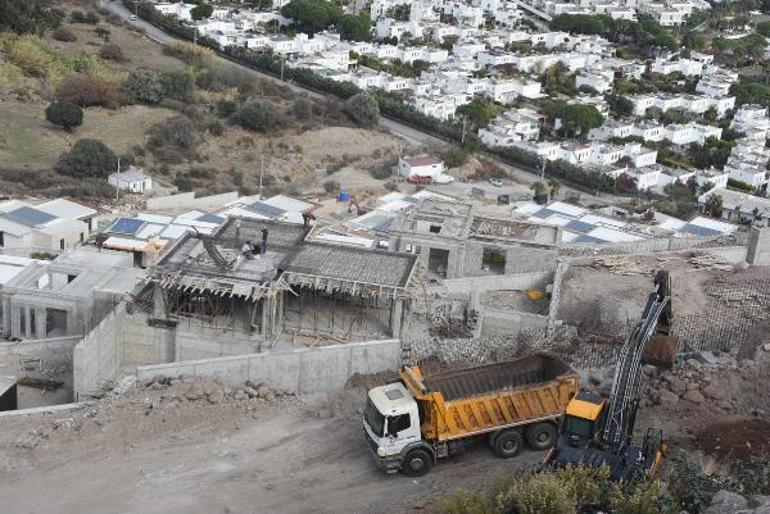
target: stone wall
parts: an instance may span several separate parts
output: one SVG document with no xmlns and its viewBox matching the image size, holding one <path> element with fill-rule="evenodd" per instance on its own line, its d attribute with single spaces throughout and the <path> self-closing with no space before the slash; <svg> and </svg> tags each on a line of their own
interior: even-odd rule
<svg viewBox="0 0 770 514">
<path fill-rule="evenodd" d="M 166 196 L 148 198 L 146 202 L 146 209 L 151 210 L 176 209 L 214 208 L 218 208 L 229 202 L 237 200 L 239 196 L 237 191 L 196 198 L 195 192 L 182 193 Z"/>
<path fill-rule="evenodd" d="M 481 277 L 473 277 L 453 279 L 444 281 L 444 286 L 450 294 L 470 294 L 476 292 L 500 290 L 524 290 L 530 288 L 544 290 L 553 277 L 553 271 L 539 271 L 535 272 L 507 275 L 489 275 Z"/>
<path fill-rule="evenodd" d="M 509 336 L 525 332 L 530 332 L 536 330 L 544 331 L 548 324 L 548 316 L 521 311 L 499 310 L 484 308 L 482 316 L 481 332 L 481 336 Z"/>
</svg>

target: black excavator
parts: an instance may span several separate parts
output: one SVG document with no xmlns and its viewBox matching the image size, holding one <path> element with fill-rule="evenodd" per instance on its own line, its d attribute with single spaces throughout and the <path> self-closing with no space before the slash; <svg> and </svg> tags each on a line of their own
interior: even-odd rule
<svg viewBox="0 0 770 514">
<path fill-rule="evenodd" d="M 561 424 L 556 444 L 547 455 L 544 463 L 546 467 L 563 467 L 569 464 L 593 467 L 608 466 L 611 479 L 618 481 L 629 480 L 642 474 L 655 475 L 667 448 L 660 429 L 649 429 L 640 444 L 632 439 L 640 400 L 639 395 L 643 363 L 647 363 L 663 367 L 671 367 L 678 343 L 672 334 L 673 315 L 671 301 L 671 280 L 667 271 L 657 271 L 653 290 L 649 295 L 641 316 L 619 353 L 610 397 L 606 400 L 595 394 L 582 392 L 575 396 L 568 405 Z"/>
</svg>

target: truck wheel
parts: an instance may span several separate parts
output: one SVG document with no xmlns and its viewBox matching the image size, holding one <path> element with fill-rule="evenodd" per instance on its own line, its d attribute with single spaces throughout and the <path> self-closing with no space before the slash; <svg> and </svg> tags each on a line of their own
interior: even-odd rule
<svg viewBox="0 0 770 514">
<path fill-rule="evenodd" d="M 502 458 L 510 458 L 516 456 L 521 451 L 523 444 L 523 440 L 521 434 L 516 430 L 509 430 L 499 434 L 496 439 L 494 448 L 497 455 Z"/>
<path fill-rule="evenodd" d="M 557 435 L 556 430 L 552 423 L 540 422 L 527 428 L 525 432 L 525 436 L 528 446 L 534 450 L 542 451 L 552 447 L 554 445 Z"/>
<path fill-rule="evenodd" d="M 406 475 L 414 477 L 422 476 L 428 473 L 432 466 L 432 457 L 425 449 L 414 449 L 409 452 L 404 459 L 402 465 L 402 470 Z"/>
</svg>

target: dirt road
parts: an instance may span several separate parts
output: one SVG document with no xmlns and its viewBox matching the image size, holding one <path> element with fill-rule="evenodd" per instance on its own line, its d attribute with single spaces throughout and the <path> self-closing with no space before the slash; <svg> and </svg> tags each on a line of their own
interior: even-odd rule
<svg viewBox="0 0 770 514">
<path fill-rule="evenodd" d="M 0 492 L 3 513 L 57 512 L 62 514 L 109 513 L 302 513 L 306 512 L 351 513 L 409 512 L 426 504 L 433 495 L 489 484 L 494 478 L 537 465 L 542 455 L 527 452 L 512 460 L 497 459 L 484 444 L 441 463 L 427 476 L 417 479 L 381 473 L 365 453 L 359 419 L 363 392 L 357 391 L 272 402 L 223 400 L 215 405 L 204 399 L 186 401 L 183 392 L 137 390 L 133 397 L 113 405 L 50 418 L 0 420 Z"/>
</svg>

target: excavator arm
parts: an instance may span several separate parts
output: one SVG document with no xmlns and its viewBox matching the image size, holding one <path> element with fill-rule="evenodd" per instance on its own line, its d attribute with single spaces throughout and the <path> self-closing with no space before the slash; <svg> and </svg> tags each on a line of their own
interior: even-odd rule
<svg viewBox="0 0 770 514">
<path fill-rule="evenodd" d="M 661 434 L 648 435 L 640 447 L 633 444 L 633 435 L 638 407 L 643 363 L 650 363 L 670 367 L 676 350 L 676 341 L 671 332 L 673 317 L 670 275 L 665 271 L 660 271 L 656 274 L 653 290 L 648 296 L 640 318 L 623 344 L 618 355 L 611 394 L 607 402 L 590 393 L 579 393 L 568 406 L 556 446 L 546 457 L 545 465 L 583 464 L 590 466 L 610 466 L 612 478 L 620 480 L 630 477 L 641 471 L 655 470 L 665 449 Z M 587 405 L 597 407 L 589 415 Z"/>
</svg>

